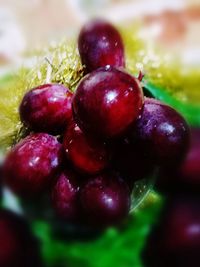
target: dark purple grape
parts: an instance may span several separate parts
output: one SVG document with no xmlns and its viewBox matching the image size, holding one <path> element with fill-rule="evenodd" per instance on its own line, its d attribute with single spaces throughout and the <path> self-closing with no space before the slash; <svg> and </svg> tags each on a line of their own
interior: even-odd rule
<svg viewBox="0 0 200 267">
<path fill-rule="evenodd" d="M 130 193 L 128 189 L 127 185 L 117 174 L 113 173 L 105 173 L 98 176 L 91 178 L 83 187 L 81 191 L 81 202 L 86 218 L 86 220 L 94 226 L 99 227 L 114 225 L 116 225 L 124 220 L 128 214 L 130 206 Z"/>
<path fill-rule="evenodd" d="M 4 165 L 4 178 L 7 185 L 17 194 L 21 196 L 27 196 L 38 197 L 38 194 L 49 188 L 59 168 L 62 161 L 63 152 L 62 147 L 55 137 L 44 133 L 40 133 L 36 134 L 32 134 L 27 137 L 21 141 L 15 146 L 11 150 L 6 159 Z"/>
<path fill-rule="evenodd" d="M 20 108 L 20 117 L 23 123 L 30 128 L 35 131 L 40 132 L 56 133 L 61 133 L 66 127 L 72 116 L 72 108 L 71 104 L 73 95 L 67 88 L 62 85 L 58 84 L 45 84 L 32 89 L 26 93 L 21 103 Z"/>
<path fill-rule="evenodd" d="M 181 115 L 168 105 L 164 104 L 159 101 L 154 99 L 146 98 L 143 110 L 141 116 L 136 123 L 132 130 L 132 139 L 140 146 L 142 151 L 146 154 L 147 157 L 154 159 L 157 164 L 164 165 L 175 165 L 179 163 L 184 157 L 187 151 L 189 143 L 189 129 L 187 123 Z"/>
<path fill-rule="evenodd" d="M 79 203 L 79 186 L 78 179 L 75 173 L 74 172 L 65 170 L 65 171 L 60 174 L 56 183 L 53 187 L 52 196 L 53 205 L 55 210 L 57 214 L 60 218 L 65 219 L 71 222 L 76 221 L 79 217 L 80 211 L 81 211 Z"/>
<path fill-rule="evenodd" d="M 111 67 L 105 67 L 92 72 L 92 73 L 85 76 L 79 85 L 74 95 L 73 102 L 73 110 L 75 118 L 80 128 L 87 133 L 89 133 L 102 138 L 111 138 L 123 134 L 138 117 L 140 115 L 143 104 L 143 94 L 138 80 L 127 73 Z"/>
<path fill-rule="evenodd" d="M 200 129 L 191 129 L 191 140 L 189 149 L 187 154 L 185 158 L 181 164 L 175 168 L 162 168 L 158 177 L 156 185 L 156 189 L 163 193 L 167 194 L 179 192 L 183 191 L 187 192 L 191 192 L 200 191 Z"/>
<path fill-rule="evenodd" d="M 143 255 L 145 263 L 145 266 L 154 267 L 167 267 L 171 266 L 178 267 L 176 266 L 187 267 L 196 267 L 200 266 L 199 250 L 200 246 L 200 197 L 178 196 L 168 201 L 162 213 L 160 221 L 157 225 L 153 230 L 148 239 Z"/>
<path fill-rule="evenodd" d="M 107 22 L 100 20 L 96 20 L 88 23 L 83 27 L 80 33 L 78 41 L 78 46 L 82 64 L 86 66 L 86 72 L 90 72 L 100 67 L 105 67 L 103 66 L 109 65 L 117 67 L 125 67 L 124 46 L 121 37 L 119 33 L 112 25 Z"/>
<path fill-rule="evenodd" d="M 155 164 L 153 163 L 151 158 L 146 157 L 146 155 L 142 153 L 141 149 L 140 148 L 136 143 L 132 143 L 129 138 L 128 136 L 125 137 L 115 141 L 112 146 L 113 157 L 112 160 L 112 165 L 114 169 L 118 170 L 125 180 L 127 181 L 131 188 L 133 188 L 135 182 L 141 179 L 148 178 L 149 178 L 154 175 L 155 168 Z"/>
<path fill-rule="evenodd" d="M 184 183 L 189 184 L 191 183 L 195 186 L 193 187 L 198 186 L 199 189 L 200 187 L 200 129 L 193 129 L 192 131 L 191 138 L 191 142 L 189 150 L 185 159 L 179 168 L 178 173 L 180 178 Z"/>
<path fill-rule="evenodd" d="M 29 228 L 26 222 L 19 216 L 12 212 L 7 210 L 1 209 L 0 212 L 0 266 L 5 267 L 33 267 L 37 266 L 37 267 L 41 266 L 40 254 L 38 249 L 38 245 L 35 238 L 33 237 Z"/>
<path fill-rule="evenodd" d="M 63 144 L 67 157 L 76 169 L 81 172 L 87 174 L 95 174 L 103 170 L 108 164 L 109 158 L 108 151 L 104 142 L 96 141 L 90 137 L 86 136 L 74 122 L 71 122 L 65 133 L 64 137 Z"/>
</svg>

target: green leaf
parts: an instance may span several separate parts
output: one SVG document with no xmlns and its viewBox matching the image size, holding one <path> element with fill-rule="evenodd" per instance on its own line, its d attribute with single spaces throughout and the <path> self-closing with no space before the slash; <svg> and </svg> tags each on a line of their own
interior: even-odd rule
<svg viewBox="0 0 200 267">
<path fill-rule="evenodd" d="M 61 240 L 55 237 L 51 225 L 44 221 L 35 221 L 33 224 L 33 228 L 34 232 L 41 242 L 43 255 L 46 264 L 51 267 L 55 266 L 66 267 L 114 267 L 142 267 L 140 256 L 141 251 L 144 245 L 146 237 L 151 227 L 152 223 L 154 223 L 159 213 L 163 201 L 155 193 L 151 192 L 140 208 L 134 211 L 134 213 L 120 229 L 115 228 L 111 228 L 102 233 L 98 238 L 87 241 L 73 240 L 65 238 L 67 240 Z"/>
<path fill-rule="evenodd" d="M 174 97 L 172 94 L 168 93 L 165 89 L 161 88 L 158 87 L 149 82 L 146 82 L 145 84 L 145 88 L 151 92 L 154 96 L 155 98 L 160 100 L 171 106 L 181 113 L 183 115 L 190 125 L 198 127 L 200 127 L 200 107 L 198 104 L 198 106 L 191 103 L 185 102 L 183 102 Z"/>
</svg>

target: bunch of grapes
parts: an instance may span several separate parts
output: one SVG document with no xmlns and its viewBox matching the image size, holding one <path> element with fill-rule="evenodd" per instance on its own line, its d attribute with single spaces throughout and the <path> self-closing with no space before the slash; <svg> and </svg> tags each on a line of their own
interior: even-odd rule
<svg viewBox="0 0 200 267">
<path fill-rule="evenodd" d="M 4 183 L 17 195 L 22 199 L 35 200 L 46 193 L 50 196 L 53 209 L 57 218 L 67 223 L 87 225 L 99 229 L 114 225 L 119 225 L 128 215 L 130 210 L 131 194 L 135 181 L 145 178 L 157 168 L 173 168 L 182 162 L 187 151 L 189 143 L 189 128 L 183 117 L 171 107 L 155 99 L 144 96 L 141 80 L 143 76 L 135 77 L 125 70 L 125 58 L 123 42 L 119 33 L 110 23 L 99 20 L 86 24 L 81 31 L 78 40 L 78 46 L 81 59 L 85 69 L 85 75 L 78 85 L 74 94 L 62 84 L 45 84 L 29 90 L 22 99 L 19 110 L 21 120 L 31 133 L 13 147 L 6 157 L 3 168 Z"/>
</svg>

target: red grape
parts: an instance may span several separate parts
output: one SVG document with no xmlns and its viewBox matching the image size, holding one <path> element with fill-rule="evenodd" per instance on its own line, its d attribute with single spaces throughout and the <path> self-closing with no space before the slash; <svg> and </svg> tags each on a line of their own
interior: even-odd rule
<svg viewBox="0 0 200 267">
<path fill-rule="evenodd" d="M 74 95 L 73 102 L 73 110 L 75 118 L 80 128 L 87 133 L 89 133 L 102 138 L 111 138 L 123 134 L 138 117 L 141 112 L 143 104 L 143 94 L 138 80 L 127 73 L 111 67 L 101 68 L 85 76 L 79 85 Z"/>
<path fill-rule="evenodd" d="M 114 173 L 105 173 L 98 176 L 94 177 L 89 180 L 81 190 L 81 202 L 88 221 L 90 223 L 97 226 L 107 226 L 120 223 L 128 214 L 130 205 L 130 193 L 126 184 L 119 176 Z"/>
<path fill-rule="evenodd" d="M 80 33 L 78 43 L 79 51 L 82 62 L 86 67 L 86 72 L 90 72 L 100 67 L 104 66 L 109 65 L 117 67 L 125 67 L 124 48 L 122 40 L 120 35 L 116 29 L 110 24 L 104 21 L 100 20 L 96 20 L 90 22 L 84 26 Z"/>
<path fill-rule="evenodd" d="M 40 132 L 56 133 L 61 133 L 66 127 L 72 116 L 72 108 L 71 104 L 72 100 L 72 94 L 67 88 L 62 85 L 58 84 L 45 84 L 32 89 L 26 93 L 21 103 L 20 108 L 20 116 L 25 125 L 35 131 Z"/>
<path fill-rule="evenodd" d="M 181 162 L 185 155 L 187 151 L 189 143 L 189 128 L 186 122 L 182 116 L 172 108 L 169 106 L 160 102 L 160 101 L 154 99 L 146 98 L 142 114 L 134 126 L 132 130 L 132 137 L 134 141 L 138 144 L 143 152 L 150 158 L 154 159 L 157 164 L 162 165 L 176 165 Z"/>
<path fill-rule="evenodd" d="M 0 266 L 5 267 L 33 267 L 37 266 L 37 267 L 41 266 L 41 261 L 37 243 L 35 239 L 32 235 L 30 230 L 26 222 L 19 216 L 12 212 L 7 210 L 1 209 L 0 212 Z"/>
<path fill-rule="evenodd" d="M 63 142 L 64 147 L 67 157 L 76 169 L 83 173 L 88 174 L 95 174 L 99 172 L 105 168 L 108 164 L 109 157 L 108 152 L 106 146 L 104 142 L 94 140 L 90 137 L 86 136 L 74 122 L 71 122 L 70 126 L 68 127 L 66 132 L 64 136 L 64 144 Z"/>
<path fill-rule="evenodd" d="M 16 193 L 20 195 L 27 196 L 31 196 L 38 197 L 38 193 L 40 193 L 49 187 L 54 179 L 54 177 L 59 168 L 62 161 L 63 152 L 62 147 L 55 137 L 44 133 L 40 133 L 36 134 L 31 134 L 14 146 L 8 155 L 5 161 L 4 168 L 4 176 L 6 184 Z"/>
<path fill-rule="evenodd" d="M 163 193 L 167 194 L 179 192 L 199 192 L 200 188 L 200 129 L 191 129 L 191 139 L 190 146 L 185 158 L 180 165 L 170 168 L 161 168 L 156 184 L 156 189 Z"/>
<path fill-rule="evenodd" d="M 168 201 L 162 213 L 160 221 L 154 229 L 149 237 L 146 247 L 144 251 L 144 261 L 147 262 L 145 266 L 149 266 L 156 267 L 154 266 L 163 267 L 173 266 L 175 267 L 179 266 L 184 267 L 195 267 L 200 266 L 199 252 L 200 244 L 200 201 L 199 197 L 191 196 L 176 196 L 176 197 Z"/>
<path fill-rule="evenodd" d="M 78 180 L 75 174 L 71 171 L 66 171 L 66 170 L 60 174 L 56 183 L 53 187 L 52 195 L 53 205 L 58 216 L 69 221 L 75 221 L 79 216 L 80 211 L 78 194 L 79 190 Z"/>
</svg>

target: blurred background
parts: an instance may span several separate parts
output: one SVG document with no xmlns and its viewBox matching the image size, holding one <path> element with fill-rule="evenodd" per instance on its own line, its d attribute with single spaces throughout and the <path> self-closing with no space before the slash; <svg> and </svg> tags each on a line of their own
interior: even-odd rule
<svg viewBox="0 0 200 267">
<path fill-rule="evenodd" d="M 3 77 L 9 73 L 13 73 L 23 66 L 31 66 L 35 64 L 35 55 L 40 51 L 63 40 L 71 42 L 72 40 L 76 41 L 80 29 L 85 22 L 92 18 L 101 17 L 110 21 L 122 30 L 127 51 L 128 69 L 134 72 L 141 70 L 146 71 L 147 80 L 164 90 L 149 87 L 156 96 L 174 107 L 182 113 L 191 125 L 193 139 L 188 157 L 188 165 L 184 166 L 186 175 L 179 179 L 193 189 L 188 192 L 180 186 L 175 195 L 166 194 L 159 186 L 150 192 L 139 210 L 136 210 L 135 217 L 130 219 L 124 229 L 110 229 L 98 239 L 83 242 L 68 236 L 63 242 L 62 227 L 55 236 L 50 236 L 50 226 L 43 221 L 39 220 L 34 221 L 31 230 L 37 236 L 40 246 L 39 252 L 37 242 L 31 238 L 22 242 L 23 246 L 34 247 L 33 252 L 28 250 L 27 255 L 34 258 L 33 266 L 40 266 L 39 254 L 41 254 L 47 266 L 94 267 L 156 267 L 173 266 L 200 267 L 200 261 L 196 257 L 200 248 L 200 202 L 199 198 L 200 186 L 200 86 L 200 4 L 198 0 L 68 0 L 0 0 L 0 76 Z M 178 248 L 165 254 L 161 249 L 158 253 L 163 258 L 170 255 L 172 262 L 160 263 L 148 259 L 154 257 L 158 250 L 160 238 L 167 238 L 162 232 L 164 228 L 168 227 L 167 235 L 172 236 L 177 230 L 177 224 L 187 226 L 179 234 L 185 237 L 174 244 Z M 23 213 L 13 196 L 7 193 L 3 203 L 19 213 Z M 11 218 L 14 223 L 12 229 L 20 222 L 11 215 L 0 211 L 0 227 L 5 227 Z M 0 231 L 0 243 L 6 239 L 8 248 L 14 234 L 6 227 L 9 234 L 5 238 Z M 148 239 L 149 234 L 155 221 L 161 224 Z M 174 225 L 165 224 L 166 216 L 175 221 Z M 160 218 L 158 214 L 164 202 L 167 203 Z M 167 250 L 172 244 L 167 241 L 163 250 Z M 184 259 L 176 262 L 175 257 Z M 146 257 L 147 261 L 141 261 L 142 257 Z M 134 34 L 138 34 L 136 43 Z M 0 88 L 6 87 L 0 83 Z M 173 177 L 174 173 L 167 174 Z M 26 232 L 30 234 L 29 228 Z M 192 233 L 188 238 L 188 233 Z"/>
<path fill-rule="evenodd" d="M 173 1 L 156 0 L 152 1 L 148 0 L 92 0 L 29 0 L 31 1 L 20 0 L 16 1 L 12 0 L 1 0 L 0 3 L 0 54 L 1 66 L 11 63 L 19 63 L 20 58 L 26 51 L 40 47 L 52 41 L 59 40 L 64 37 L 70 38 L 75 37 L 80 27 L 84 22 L 93 17 L 102 17 L 120 25 L 127 24 L 141 23 L 143 25 L 142 29 L 142 33 L 146 39 L 150 38 L 156 42 L 158 42 L 167 49 L 172 49 L 178 53 L 181 53 L 184 62 L 191 63 L 199 62 L 200 58 L 199 48 L 200 40 L 198 33 L 200 22 L 200 7 L 197 0 L 171 0 Z"/>
</svg>

